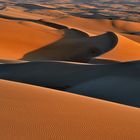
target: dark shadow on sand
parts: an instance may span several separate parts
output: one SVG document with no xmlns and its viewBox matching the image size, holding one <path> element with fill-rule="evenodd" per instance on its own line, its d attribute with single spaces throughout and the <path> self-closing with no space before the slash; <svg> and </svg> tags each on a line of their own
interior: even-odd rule
<svg viewBox="0 0 140 140">
<path fill-rule="evenodd" d="M 110 32 L 97 36 L 93 37 L 90 37 L 85 33 L 78 30 L 72 29 L 65 29 L 63 38 L 49 45 L 43 47 L 37 50 L 30 52 L 23 57 L 22 60 L 36 61 L 37 60 L 54 60 L 69 61 L 82 62 L 86 62 L 90 61 L 91 58 L 94 57 L 98 56 L 104 53 L 109 51 L 115 47 L 118 42 L 118 38 L 117 37 L 114 33 Z"/>
<path fill-rule="evenodd" d="M 30 62 L 11 64 L 0 64 L 0 79 L 10 80 L 25 83 L 57 89 L 67 91 L 86 96 L 102 99 L 115 102 L 132 106 L 140 107 L 140 101 L 139 103 L 140 95 L 140 85 L 139 87 L 140 81 L 140 61 L 123 63 L 112 64 L 102 65 L 90 65 L 70 63 L 59 62 L 49 61 L 43 62 Z"/>
</svg>

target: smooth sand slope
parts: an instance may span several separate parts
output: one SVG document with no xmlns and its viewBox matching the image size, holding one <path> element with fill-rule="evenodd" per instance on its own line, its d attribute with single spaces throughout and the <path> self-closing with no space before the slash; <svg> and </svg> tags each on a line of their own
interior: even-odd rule
<svg viewBox="0 0 140 140">
<path fill-rule="evenodd" d="M 129 39 L 128 39 L 125 37 L 121 35 L 117 34 L 118 38 L 118 44 L 110 51 L 98 57 L 98 58 L 112 60 L 124 62 L 138 60 L 140 60 L 140 44 Z"/>
<path fill-rule="evenodd" d="M 11 64 L 0 64 L 0 78 L 10 80 L 42 86 L 52 88 L 74 92 L 74 93 L 98 98 L 129 105 L 133 106 L 140 107 L 140 89 L 139 85 L 140 69 L 140 61 L 135 62 L 119 63 L 115 64 L 103 65 L 90 65 L 71 63 L 63 62 L 59 62 L 48 61 L 44 62 L 31 62 Z"/>
<path fill-rule="evenodd" d="M 136 140 L 140 139 L 139 131 L 140 127 L 140 111 L 139 109 L 103 101 L 84 97 L 80 96 L 49 89 L 37 87 L 29 85 L 22 84 L 6 81 L 0 80 L 0 102 L 1 106 L 0 111 L 0 139 L 5 140 L 18 140 L 16 139 L 25 140 L 32 140 L 30 139 L 39 140 L 63 140 L 61 139 L 70 140 L 75 140 L 79 139 L 84 140 L 92 140 L 90 139 L 98 140 L 102 139 L 103 140 L 125 140 L 123 139 L 132 140 Z"/>
<path fill-rule="evenodd" d="M 0 46 L 1 44 L 0 51 L 0 59 L 18 59 L 22 58 L 25 54 L 29 52 L 37 49 L 40 48 L 45 45 L 49 44 L 58 40 L 63 36 L 63 32 L 59 32 L 55 29 L 46 26 L 42 26 L 38 24 L 28 22 L 18 21 L 13 21 L 4 19 L 0 19 L 0 32 L 1 30 L 0 39 Z"/>
</svg>

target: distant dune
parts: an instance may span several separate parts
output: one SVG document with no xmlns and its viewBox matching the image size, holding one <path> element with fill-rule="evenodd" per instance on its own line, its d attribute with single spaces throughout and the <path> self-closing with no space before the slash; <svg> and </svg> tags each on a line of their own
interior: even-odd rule
<svg viewBox="0 0 140 140">
<path fill-rule="evenodd" d="M 136 33 L 140 31 L 140 23 L 136 22 L 126 21 L 120 20 L 116 20 L 100 19 L 91 19 L 76 17 L 72 16 L 68 16 L 70 17 L 67 17 L 63 19 L 58 19 L 54 20 L 54 22 L 69 26 L 70 27 L 76 28 L 80 30 L 84 30 L 85 32 L 87 31 L 89 33 L 94 33 L 92 34 L 98 33 L 105 32 L 109 30 L 111 31 L 129 34 L 129 33 L 133 33 L 137 32 Z M 78 21 L 80 22 L 75 22 Z"/>
<path fill-rule="evenodd" d="M 6 81 L 0 80 L 0 102 L 1 106 L 0 111 L 0 120 L 1 124 L 0 129 L 0 139 L 6 140 L 10 140 L 23 139 L 30 140 L 32 139 L 37 140 L 41 139 L 44 140 L 48 139 L 59 140 L 66 139 L 64 140 L 79 139 L 83 140 L 88 139 L 115 139 L 131 139 L 136 140 L 140 139 L 139 133 L 140 125 L 140 113 L 139 109 L 103 101 L 84 97 L 49 89 L 37 87 L 29 85 L 22 84 Z"/>
</svg>

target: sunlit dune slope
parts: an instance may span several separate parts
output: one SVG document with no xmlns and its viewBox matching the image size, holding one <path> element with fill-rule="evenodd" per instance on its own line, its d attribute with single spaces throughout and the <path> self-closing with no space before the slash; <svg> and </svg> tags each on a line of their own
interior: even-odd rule
<svg viewBox="0 0 140 140">
<path fill-rule="evenodd" d="M 65 90 L 78 94 L 94 97 L 120 103 L 137 107 L 140 107 L 140 88 L 139 84 L 140 68 L 140 61 L 136 62 L 120 63 L 104 65 L 93 65 L 87 64 L 73 63 L 53 61 L 48 61 L 44 62 L 30 62 L 10 64 L 0 64 L 0 78 L 10 80 L 42 86 L 56 89 Z"/>
<path fill-rule="evenodd" d="M 23 57 L 23 55 L 24 55 L 29 52 L 35 50 L 44 46 L 45 45 L 49 44 L 58 40 L 63 36 L 63 32 L 59 32 L 55 29 L 45 26 L 43 26 L 33 23 L 18 21 L 12 21 L 8 20 L 0 19 L 0 32 L 1 30 L 0 39 L 0 59 L 19 59 Z"/>
<path fill-rule="evenodd" d="M 140 42 L 140 35 L 139 37 L 138 32 L 140 32 L 140 23 L 127 21 L 120 20 L 116 20 L 100 19 L 93 19 L 83 18 L 71 16 L 68 17 L 61 19 L 62 18 L 58 19 L 52 21 L 58 23 L 68 26 L 69 27 L 70 27 L 78 29 L 87 33 L 90 35 L 96 35 L 100 34 L 104 32 L 111 31 L 120 33 L 125 36 L 135 41 Z"/>
<path fill-rule="evenodd" d="M 63 140 L 61 139 L 70 140 L 78 140 L 76 139 L 87 140 L 95 139 L 110 140 L 112 139 L 117 140 L 125 140 L 123 139 L 132 140 L 136 140 L 140 139 L 139 131 L 140 127 L 140 113 L 139 109 L 129 107 L 94 99 L 84 97 L 62 92 L 54 90 L 37 87 L 29 85 L 22 84 L 6 81 L 0 80 L 0 102 L 1 106 L 0 111 L 0 139 L 5 140 L 18 140 L 16 139 L 25 140 L 32 140 L 30 139 L 39 140 L 39 139 L 46 140 Z"/>
<path fill-rule="evenodd" d="M 130 32 L 134 33 L 132 32 L 139 32 L 140 30 L 140 23 L 136 22 L 125 21 L 121 20 L 114 20 L 112 23 L 112 25 L 116 28 L 120 30 L 122 30 L 127 33 L 128 31 L 128 33 Z"/>
<path fill-rule="evenodd" d="M 82 29 L 90 33 L 91 33 L 95 34 L 93 33 L 104 32 L 110 30 L 114 31 L 131 32 L 136 32 L 140 31 L 140 23 L 127 21 L 120 20 L 116 20 L 100 19 L 92 19 L 76 17 L 72 16 L 68 16 L 68 17 L 61 19 L 62 18 L 58 19 L 56 19 L 53 21 L 61 24 L 66 25 L 70 27 L 77 28 L 82 30 Z M 80 21 L 78 22 L 75 21 Z"/>
<path fill-rule="evenodd" d="M 118 38 L 118 43 L 116 47 L 115 47 L 110 51 L 109 51 L 106 53 L 98 57 L 98 58 L 105 59 L 114 60 L 123 62 L 128 61 L 140 60 L 140 44 L 131 40 L 130 40 L 125 37 L 121 35 L 117 34 Z"/>
<path fill-rule="evenodd" d="M 20 17 L 24 18 L 37 19 L 41 19 L 39 17 L 35 16 L 35 15 L 28 12 L 23 11 L 21 8 L 17 8 L 7 7 L 5 9 L 1 10 L 0 11 L 0 15 L 4 15 L 16 17 L 18 17 L 22 18 Z"/>
</svg>

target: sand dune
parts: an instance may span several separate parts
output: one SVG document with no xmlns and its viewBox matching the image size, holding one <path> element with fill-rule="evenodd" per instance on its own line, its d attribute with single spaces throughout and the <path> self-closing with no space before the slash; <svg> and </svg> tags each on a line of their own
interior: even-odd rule
<svg viewBox="0 0 140 140">
<path fill-rule="evenodd" d="M 120 63 L 105 65 L 89 65 L 70 63 L 54 61 L 47 61 L 45 62 L 31 62 L 12 64 L 1 64 L 0 67 L 0 78 L 10 80 L 42 86 L 58 89 L 63 90 L 67 90 L 75 93 L 79 93 L 82 95 L 104 99 L 111 101 L 117 102 L 133 106 L 140 107 L 140 101 L 139 103 L 140 95 L 139 96 L 140 89 L 139 85 L 140 67 L 140 61 L 136 62 Z M 124 85 L 122 84 L 125 83 Z"/>
<path fill-rule="evenodd" d="M 45 46 L 37 50 L 31 52 L 25 55 L 22 59 L 25 60 L 43 60 L 47 59 L 52 60 L 70 61 L 81 62 L 87 62 L 93 57 L 97 56 L 106 52 L 114 48 L 117 43 L 118 39 L 116 35 L 114 33 L 110 32 L 94 37 L 90 37 L 86 34 L 80 31 L 73 29 L 65 29 L 64 32 L 64 37 L 56 42 L 47 46 Z"/>
<path fill-rule="evenodd" d="M 99 55 L 108 51 L 112 49 L 117 43 L 117 38 L 115 34 L 110 32 L 107 33 L 96 37 L 90 37 L 85 33 L 79 30 L 73 29 L 68 29 L 67 27 L 49 22 L 41 20 L 34 20 L 10 17 L 6 16 L 2 16 L 2 18 L 6 18 L 11 20 L 15 20 L 12 23 L 16 24 L 22 29 L 18 24 L 17 21 L 20 20 L 20 25 L 22 22 L 22 26 L 29 27 L 26 29 L 31 35 L 31 30 L 34 26 L 34 29 L 42 30 L 42 33 L 38 34 L 38 37 L 43 41 L 47 43 L 43 46 L 38 46 L 37 47 L 37 43 L 41 44 L 39 39 L 36 40 L 39 42 L 32 42 L 34 41 L 31 42 L 36 44 L 36 45 L 32 44 L 29 44 L 32 46 L 27 46 L 27 45 L 21 48 L 21 50 L 19 49 L 18 55 L 25 55 L 23 59 L 30 60 L 38 60 L 47 59 L 62 60 L 87 62 L 88 61 L 93 57 Z M 15 45 L 15 42 L 8 42 L 10 44 L 5 44 L 5 43 L 7 43 L 4 39 L 4 45 L 7 47 L 3 50 L 7 50 L 10 47 L 12 50 L 13 51 L 17 48 L 16 45 L 17 46 L 22 43 L 22 45 L 25 45 L 21 42 L 19 42 Z M 13 37 L 19 41 L 21 39 L 26 42 L 26 40 L 28 44 L 30 40 L 29 35 L 25 38 L 21 38 L 20 39 L 16 35 L 23 30 L 17 30 L 17 31 Z M 58 29 L 65 29 L 64 32 L 64 37 L 60 40 L 59 40 L 62 35 L 62 31 L 58 32 L 59 31 L 53 31 L 48 27 L 52 27 Z M 48 38 L 46 39 L 42 38 L 42 35 L 44 35 L 45 31 Z M 19 59 L 17 55 L 17 58 L 6 58 L 2 56 L 1 60 L 2 59 Z M 9 36 L 10 38 L 10 35 L 6 33 L 6 37 Z M 10 23 L 11 25 L 11 21 L 7 21 L 9 25 Z M 3 55 L 4 55 L 7 54 L 2 51 Z M 11 47 L 13 44 L 15 48 L 12 48 Z M 51 44 L 51 41 L 56 42 Z M 5 26 L 9 26 L 7 24 L 7 22 Z M 12 51 L 10 55 L 13 54 Z M 44 28 L 47 28 L 46 31 Z M 56 41 L 56 39 L 58 40 L 60 41 Z M 8 50 L 11 51 L 10 49 Z"/>
<path fill-rule="evenodd" d="M 34 12 L 34 14 L 30 12 L 25 11 L 25 10 L 20 7 L 21 8 L 17 7 L 7 7 L 9 6 L 5 7 L 5 9 L 1 10 L 0 11 L 1 16 L 2 15 L 15 17 L 18 18 L 25 18 L 34 19 L 38 20 L 42 18 L 46 18 L 49 19 L 49 17 L 48 16 L 44 16 L 40 14 L 35 14 Z"/>
<path fill-rule="evenodd" d="M 136 22 L 125 21 L 121 20 L 114 20 L 112 23 L 114 27 L 118 29 L 127 33 L 132 32 L 136 32 L 140 31 L 140 23 Z"/>
<path fill-rule="evenodd" d="M 0 40 L 1 45 L 0 54 L 0 59 L 19 59 L 23 57 L 23 55 L 24 55 L 29 52 L 37 49 L 40 48 L 45 45 L 49 44 L 58 40 L 63 36 L 63 33 L 53 30 L 46 26 L 41 26 L 37 24 L 27 23 L 26 21 L 25 25 L 23 22 L 17 21 L 11 21 L 3 19 L 0 19 L 0 29 L 2 33 L 0 35 Z"/>
<path fill-rule="evenodd" d="M 114 139 L 118 140 L 131 139 L 136 140 L 140 139 L 139 133 L 140 125 L 140 113 L 139 109 L 133 108 L 99 100 L 84 97 L 62 92 L 33 86 L 6 81 L 0 80 L 0 102 L 1 106 L 0 111 L 0 120 L 1 124 L 0 129 L 0 139 L 7 140 L 15 140 L 19 139 L 24 140 L 32 140 L 30 139 L 39 140 L 39 139 L 46 140 L 59 140 L 66 139 L 64 140 L 78 139 L 85 140 L 96 139 L 105 139 L 103 140 Z"/>
<path fill-rule="evenodd" d="M 117 20 L 99 19 L 94 19 L 82 18 L 68 15 L 68 14 L 60 12 L 59 10 L 49 10 L 49 7 L 46 11 L 40 10 L 36 10 L 33 12 L 27 12 L 22 9 L 18 7 L 19 8 L 5 7 L 7 8 L 1 11 L 0 12 L 1 15 L 13 16 L 19 18 L 23 18 L 38 19 L 42 19 L 46 21 L 50 21 L 61 24 L 61 25 L 65 25 L 71 28 L 73 28 L 86 32 L 91 35 L 97 34 L 96 35 L 100 34 L 104 32 L 111 31 L 120 33 L 132 40 L 139 42 L 140 38 L 137 34 L 140 30 L 140 23 L 121 20 Z M 42 4 L 37 6 L 41 6 L 42 8 Z"/>
<path fill-rule="evenodd" d="M 136 35 L 126 34 L 122 34 L 125 36 L 130 39 L 139 43 L 140 43 L 140 35 Z"/>
<path fill-rule="evenodd" d="M 132 32 L 136 32 L 140 31 L 140 23 L 136 22 L 133 22 L 121 20 L 116 20 L 100 19 L 92 19 L 76 17 L 72 16 L 69 16 L 63 19 L 57 19 L 53 21 L 61 24 L 66 25 L 70 27 L 75 28 L 86 31 L 90 33 L 98 33 L 105 32 L 109 30 L 121 32 L 125 32 L 127 33 Z M 75 22 L 78 21 L 80 22 Z"/>
<path fill-rule="evenodd" d="M 115 75 L 108 75 L 100 78 L 89 81 L 78 85 L 67 90 L 69 92 L 78 93 L 76 94 L 88 96 L 92 97 L 106 100 L 119 103 L 133 106 L 138 107 L 140 107 L 139 101 L 140 99 L 140 94 L 139 81 L 140 79 L 132 76 L 126 76 L 119 75 L 121 76 Z"/>
<path fill-rule="evenodd" d="M 112 60 L 124 62 L 129 61 L 140 60 L 140 44 L 128 39 L 125 37 L 121 35 L 117 34 L 118 38 L 118 43 L 115 48 L 114 48 L 110 51 L 98 57 L 98 58 Z"/>
<path fill-rule="evenodd" d="M 35 15 L 28 12 L 23 11 L 23 10 L 18 8 L 6 7 L 6 8 L 0 11 L 0 14 L 9 16 L 20 17 L 24 18 L 37 19 L 41 19 L 39 17 L 35 16 L 33 16 Z"/>
<path fill-rule="evenodd" d="M 112 49 L 113 49 L 113 50 L 98 58 L 102 59 L 106 59 L 125 62 L 126 61 L 133 61 L 138 60 L 140 59 L 139 54 L 140 49 L 139 51 L 140 45 L 136 42 L 129 39 L 137 40 L 139 39 L 138 35 L 132 35 L 131 32 L 135 33 L 139 28 L 139 23 L 132 22 L 128 22 L 116 20 L 91 20 L 89 19 L 87 23 L 87 19 L 69 16 L 69 18 L 64 18 L 63 20 L 57 19 L 52 21 L 59 24 L 55 24 L 56 28 L 57 28 L 62 25 L 63 27 L 67 26 L 70 28 L 75 28 L 73 29 L 69 29 L 67 32 L 65 29 L 65 34 L 62 40 L 58 40 L 62 37 L 62 32 L 53 32 L 48 29 L 42 33 L 36 33 L 34 35 L 36 34 L 35 41 L 37 36 L 38 38 L 36 43 L 32 41 L 34 48 L 30 47 L 28 47 L 26 43 L 26 45 L 29 49 L 22 53 L 21 59 L 24 55 L 24 59 L 33 60 L 51 59 L 58 60 L 80 61 L 84 62 L 88 61 L 91 57 L 91 55 L 96 56 L 102 54 L 103 49 L 103 53 Z M 114 48 L 115 45 L 114 45 L 110 45 L 106 46 L 110 41 L 109 41 L 103 37 L 105 39 L 99 40 L 97 43 L 96 40 L 91 41 L 91 38 L 94 39 L 94 38 L 90 37 L 90 39 L 85 39 L 78 37 L 81 39 L 71 41 L 70 37 L 67 36 L 66 33 L 70 34 L 74 29 L 78 29 L 76 33 L 74 30 L 73 36 L 77 36 L 77 32 L 81 33 L 84 31 L 83 38 L 86 33 L 90 35 L 94 35 L 109 30 L 122 33 L 125 37 L 121 35 L 117 33 L 118 37 L 118 43 L 116 47 Z M 54 27 L 53 23 L 47 23 L 44 18 L 44 20 L 36 21 L 32 21 L 40 23 L 39 22 L 45 25 L 45 21 L 46 22 L 46 26 L 42 26 L 38 24 L 32 23 L 35 27 L 39 25 L 38 29 L 41 28 L 47 28 L 49 26 Z M 44 36 L 45 32 L 49 37 L 46 40 Z M 76 51 L 75 50 L 75 46 L 79 46 Z M 79 20 L 81 24 L 76 24 L 79 22 L 75 22 Z M 4 57 L 0 59 L 9 59 L 5 57 Z M 37 42 L 38 44 L 40 43 L 42 45 L 37 46 Z M 14 59 L 19 59 L 19 57 L 15 57 L 17 58 L 11 58 Z M 93 42 L 93 46 L 93 50 L 91 46 L 92 44 Z M 114 44 L 117 37 L 114 40 Z M 20 43 L 15 45 L 18 45 L 22 42 L 18 42 Z M 55 48 L 59 48 L 61 50 L 59 50 Z M 22 52 L 18 52 L 19 55 Z M 131 37 L 130 38 L 130 39 L 127 38 L 126 37 Z M 2 50 L 3 55 L 5 54 Z M 23 25 L 28 25 L 27 23 Z M 105 48 L 106 51 L 105 52 L 104 49 Z M 80 59 L 84 59 L 84 61 L 82 60 Z M 14 34 L 18 34 L 18 31 L 17 33 Z M 27 41 L 29 42 L 30 43 L 28 39 Z M 106 49 L 108 47 L 107 51 Z M 54 55 L 51 54 L 53 53 Z"/>
<path fill-rule="evenodd" d="M 132 17 L 132 13 L 136 16 L 140 13 L 135 10 L 129 11 L 133 3 L 123 4 L 124 10 L 121 12 L 122 7 L 118 6 L 117 2 L 111 2 L 111 6 L 107 6 L 108 0 L 104 3 L 100 0 L 100 4 L 96 1 L 90 4 L 90 0 L 84 4 L 77 4 L 78 1 L 73 1 L 74 4 L 66 3 L 70 0 L 59 0 L 60 4 L 55 1 L 45 1 L 22 0 L 3 0 L 0 4 L 0 96 L 0 140 L 140 140 L 139 132 L 140 128 L 140 36 L 140 23 L 136 22 L 126 21 L 116 19 L 131 19 L 137 21 L 140 17 Z"/>
</svg>

